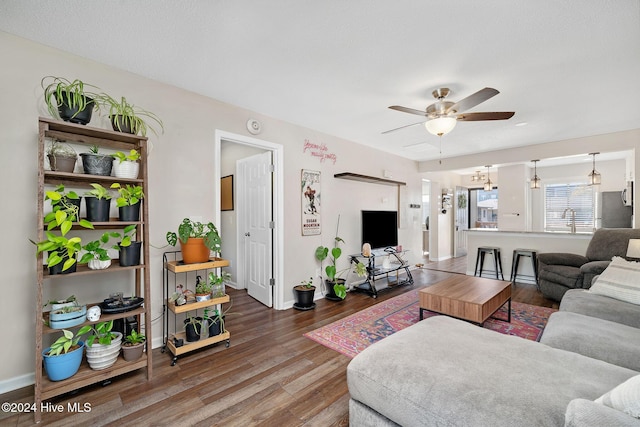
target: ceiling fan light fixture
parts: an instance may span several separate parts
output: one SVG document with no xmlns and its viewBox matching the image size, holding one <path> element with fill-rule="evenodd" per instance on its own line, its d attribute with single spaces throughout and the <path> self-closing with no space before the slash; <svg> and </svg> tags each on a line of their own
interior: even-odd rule
<svg viewBox="0 0 640 427">
<path fill-rule="evenodd" d="M 425 123 L 425 127 L 429 133 L 434 135 L 441 136 L 446 134 L 452 131 L 456 125 L 457 119 L 454 117 L 442 116 L 444 117 L 437 117 L 426 122 Z"/>
</svg>

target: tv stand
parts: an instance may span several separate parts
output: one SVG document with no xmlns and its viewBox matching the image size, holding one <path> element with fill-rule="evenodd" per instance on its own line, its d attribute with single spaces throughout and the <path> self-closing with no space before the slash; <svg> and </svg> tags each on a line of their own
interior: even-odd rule
<svg viewBox="0 0 640 427">
<path fill-rule="evenodd" d="M 366 281 L 353 287 L 352 291 L 365 293 L 376 299 L 379 291 L 393 288 L 404 285 L 412 285 L 414 282 L 409 267 L 409 263 L 402 257 L 409 251 L 389 251 L 385 249 L 376 249 L 371 251 L 371 256 L 367 257 L 361 254 L 349 255 L 350 263 L 362 262 L 366 266 L 367 274 Z M 385 257 L 390 257 L 390 262 L 388 267 L 379 264 L 376 267 L 376 258 L 381 259 Z M 400 277 L 401 274 L 407 277 Z"/>
</svg>

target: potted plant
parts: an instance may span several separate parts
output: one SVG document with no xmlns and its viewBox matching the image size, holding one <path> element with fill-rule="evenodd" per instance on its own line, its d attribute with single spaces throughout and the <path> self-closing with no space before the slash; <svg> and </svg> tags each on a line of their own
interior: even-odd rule
<svg viewBox="0 0 640 427">
<path fill-rule="evenodd" d="M 74 333 L 68 330 L 63 330 L 63 335 L 56 340 L 51 346 L 42 352 L 45 370 L 48 376 L 51 381 L 60 381 L 69 378 L 77 373 L 81 363 L 82 359 L 84 344 L 80 339 L 82 334 L 74 335 Z"/>
<path fill-rule="evenodd" d="M 294 286 L 293 291 L 294 289 L 295 302 L 293 306 L 295 309 L 302 310 L 309 310 L 315 308 L 314 297 L 316 288 L 313 284 L 313 277 L 309 277 L 311 279 L 302 281 L 299 285 Z"/>
<path fill-rule="evenodd" d="M 45 191 L 45 200 L 51 200 L 52 211 L 46 214 L 43 221 L 49 231 L 59 227 L 64 236 L 72 227 L 74 222 L 78 222 L 79 225 L 85 228 L 94 229 L 93 225 L 90 221 L 79 218 L 80 206 L 81 198 L 73 191 L 65 192 L 65 188 L 62 184 L 57 186 L 54 190 Z"/>
<path fill-rule="evenodd" d="M 121 178 L 129 178 L 133 179 L 138 178 L 139 170 L 139 165 L 138 160 L 140 156 L 139 152 L 132 148 L 128 154 L 119 151 L 113 154 L 114 159 L 112 168 L 116 177 Z"/>
<path fill-rule="evenodd" d="M 46 251 L 48 255 L 46 263 L 49 269 L 49 274 L 71 273 L 76 271 L 76 265 L 78 253 L 81 249 L 81 237 L 73 237 L 68 239 L 63 235 L 59 236 L 49 231 L 45 231 L 46 239 L 40 242 L 30 241 L 36 245 L 37 250 L 36 255 Z"/>
<path fill-rule="evenodd" d="M 197 317 L 191 316 L 184 319 L 186 340 L 190 342 L 198 341 L 200 338 L 202 327 L 202 317 Z"/>
<path fill-rule="evenodd" d="M 44 91 L 44 100 L 48 110 L 52 117 L 84 125 L 88 124 L 91 119 L 93 110 L 98 108 L 98 104 L 94 101 L 99 97 L 96 93 L 84 90 L 90 88 L 99 89 L 96 87 L 85 83 L 78 79 L 71 81 L 64 78 L 51 76 L 46 76 L 41 81 L 41 85 Z M 46 84 L 49 80 L 50 84 Z"/>
<path fill-rule="evenodd" d="M 100 154 L 98 145 L 93 145 L 89 148 L 89 152 L 81 153 L 80 155 L 82 159 L 84 172 L 87 174 L 105 176 L 110 176 L 112 170 L 113 156 L 109 154 Z"/>
<path fill-rule="evenodd" d="M 108 222 L 109 220 L 110 209 L 112 196 L 109 191 L 100 184 L 96 183 L 90 183 L 93 189 L 85 193 L 86 217 L 89 222 Z"/>
<path fill-rule="evenodd" d="M 56 309 L 52 309 L 49 313 L 49 320 L 48 325 L 53 329 L 60 329 L 73 327 L 83 323 L 86 319 L 87 309 L 86 305 L 72 305 Z"/>
<path fill-rule="evenodd" d="M 231 274 L 223 270 L 219 276 L 213 272 L 209 272 L 208 279 L 211 286 L 211 292 L 212 298 L 218 298 L 226 296 L 225 289 L 225 283 L 231 279 Z"/>
<path fill-rule="evenodd" d="M 105 246 L 109 241 L 111 237 L 118 237 L 121 235 L 116 232 L 106 232 L 97 240 L 92 241 L 81 247 L 87 252 L 79 259 L 81 264 L 87 264 L 90 269 L 94 270 L 107 269 L 111 264 L 111 259 Z"/>
<path fill-rule="evenodd" d="M 209 309 L 205 309 L 203 322 L 207 324 L 208 332 L 208 336 L 211 337 L 217 336 L 221 334 L 225 331 L 224 320 L 225 315 L 215 308 L 213 316 L 209 316 Z"/>
<path fill-rule="evenodd" d="M 337 235 L 338 227 L 334 238 L 334 246 L 330 251 L 328 247 L 320 246 L 315 249 L 315 258 L 321 262 L 321 268 L 324 260 L 328 257 L 330 258 L 330 264 L 326 266 L 325 271 L 327 278 L 325 281 L 326 289 L 326 293 L 325 297 L 330 300 L 336 301 L 340 301 L 346 298 L 346 289 L 345 280 L 339 276 L 352 268 L 350 264 L 348 268 L 338 271 L 336 262 L 343 252 L 339 246 L 339 244 L 345 241 Z M 356 260 L 355 270 L 356 274 L 361 277 L 366 275 L 366 266 L 362 263 Z M 338 219 L 338 225 L 339 227 L 339 217 Z"/>
<path fill-rule="evenodd" d="M 167 240 L 170 245 L 175 246 L 179 238 L 184 263 L 189 264 L 203 262 L 208 262 L 210 255 L 210 251 L 219 253 L 221 249 L 221 240 L 216 227 L 212 222 L 205 224 L 185 218 L 179 226 L 177 235 L 175 232 L 168 232 L 166 235 Z"/>
<path fill-rule="evenodd" d="M 46 151 L 50 166 L 52 171 L 58 171 L 62 172 L 73 173 L 78 156 L 75 150 L 68 144 L 60 140 L 53 138 Z"/>
<path fill-rule="evenodd" d="M 140 213 L 141 201 L 144 197 L 143 188 L 139 185 L 133 185 L 127 184 L 123 186 L 119 183 L 113 183 L 110 188 L 118 190 L 119 195 L 116 199 L 116 205 L 119 210 L 119 221 L 139 221 L 140 217 Z"/>
<path fill-rule="evenodd" d="M 49 305 L 51 306 L 51 310 L 56 310 L 61 309 L 66 307 L 77 306 L 79 305 L 77 299 L 75 296 L 76 295 L 72 295 L 66 299 L 62 300 L 51 300 L 47 302 L 43 305 L 43 308 Z"/>
<path fill-rule="evenodd" d="M 197 302 L 204 301 L 211 299 L 211 294 L 213 283 L 208 281 L 203 281 L 201 276 L 198 275 L 196 278 L 195 297 Z M 208 278 L 211 278 L 211 272 Z"/>
<path fill-rule="evenodd" d="M 119 262 L 120 266 L 135 266 L 140 264 L 141 256 L 141 250 L 142 242 L 133 240 L 136 233 L 136 224 L 131 224 L 123 229 L 122 235 L 118 234 L 121 240 L 114 248 L 119 249 Z"/>
<path fill-rule="evenodd" d="M 91 369 L 98 370 L 104 369 L 113 365 L 117 360 L 122 344 L 122 333 L 118 332 L 112 332 L 113 324 L 113 319 L 105 322 L 100 322 L 93 325 L 86 325 L 77 332 L 80 334 L 84 334 L 90 331 L 94 332 L 86 340 L 86 353 L 87 361 Z"/>
<path fill-rule="evenodd" d="M 122 352 L 124 360 L 129 361 L 133 361 L 137 360 L 143 355 L 146 339 L 145 335 L 137 333 L 136 329 L 132 329 L 131 333 L 125 337 L 124 342 L 122 348 Z"/>
<path fill-rule="evenodd" d="M 146 136 L 148 130 L 151 130 L 154 134 L 158 135 L 157 131 L 151 124 L 152 122 L 159 127 L 162 132 L 164 131 L 162 120 L 155 114 L 128 102 L 124 96 L 119 101 L 106 94 L 101 94 L 99 102 L 108 108 L 113 130 L 136 135 Z"/>
</svg>

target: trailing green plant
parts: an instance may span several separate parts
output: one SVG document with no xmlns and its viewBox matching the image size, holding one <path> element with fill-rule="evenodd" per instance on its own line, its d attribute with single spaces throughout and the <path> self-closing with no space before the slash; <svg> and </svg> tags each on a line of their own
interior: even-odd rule
<svg viewBox="0 0 640 427">
<path fill-rule="evenodd" d="M 148 130 L 151 130 L 154 134 L 158 135 L 158 133 L 152 124 L 153 123 L 159 127 L 162 133 L 164 131 L 163 122 L 157 115 L 140 107 L 134 105 L 128 102 L 125 97 L 121 97 L 119 101 L 106 94 L 101 94 L 98 102 L 103 105 L 108 109 L 108 113 L 113 125 L 114 129 L 123 132 L 128 130 L 137 135 L 146 136 Z"/>
<path fill-rule="evenodd" d="M 131 333 L 125 337 L 124 341 L 124 345 L 132 346 L 140 344 L 145 342 L 147 340 L 146 339 L 145 335 L 137 333 L 136 329 L 132 329 Z"/>
<path fill-rule="evenodd" d="M 51 300 L 43 304 L 43 308 L 49 305 L 59 304 L 74 303 L 74 306 L 78 306 L 77 297 L 76 299 L 75 295 L 72 295 L 66 299 L 62 300 Z"/>
<path fill-rule="evenodd" d="M 216 227 L 212 222 L 205 224 L 185 218 L 179 226 L 177 235 L 175 232 L 167 232 L 166 236 L 167 242 L 172 246 L 176 246 L 178 239 L 183 243 L 186 243 L 189 238 L 203 238 L 206 247 L 215 252 L 219 253 L 221 249 L 221 240 Z"/>
<path fill-rule="evenodd" d="M 79 259 L 79 263 L 84 264 L 94 259 L 102 261 L 107 261 L 111 259 L 108 254 L 106 246 L 112 236 L 114 238 L 120 237 L 120 234 L 116 232 L 106 232 L 97 240 L 92 241 L 81 247 L 87 252 Z"/>
<path fill-rule="evenodd" d="M 72 118 L 88 106 L 92 106 L 93 109 L 98 109 L 98 103 L 95 101 L 100 97 L 97 93 L 85 90 L 88 88 L 98 89 L 97 87 L 85 83 L 78 79 L 71 81 L 62 77 L 46 76 L 41 80 L 41 85 L 44 90 L 44 100 L 47 107 L 48 111 L 52 117 L 60 119 L 58 108 L 63 103 L 72 108 L 78 109 Z M 45 84 L 49 79 L 52 83 Z"/>
<path fill-rule="evenodd" d="M 94 227 L 92 223 L 84 219 L 79 219 L 79 210 L 78 206 L 70 202 L 70 200 L 79 200 L 79 196 L 73 191 L 69 191 L 65 193 L 65 189 L 64 185 L 60 184 L 53 190 L 45 191 L 45 200 L 51 200 L 52 211 L 46 214 L 44 218 L 44 223 L 49 231 L 59 227 L 63 236 L 72 228 L 73 224 L 77 221 L 79 225 L 85 228 L 93 229 Z"/>
<path fill-rule="evenodd" d="M 110 345 L 112 340 L 117 336 L 112 332 L 113 324 L 113 320 L 108 320 L 110 321 L 100 322 L 93 325 L 86 325 L 81 328 L 78 332 L 79 336 L 90 332 L 94 333 L 86 338 L 86 343 L 90 348 L 97 339 L 98 344 L 105 345 Z"/>
<path fill-rule="evenodd" d="M 121 240 L 119 244 L 114 246 L 114 249 L 120 250 L 123 247 L 129 247 L 134 240 L 133 240 L 136 233 L 136 224 L 130 224 L 124 228 L 122 234 L 116 233 L 116 236 L 120 238 Z"/>
<path fill-rule="evenodd" d="M 82 335 L 81 330 L 76 334 L 69 330 L 63 329 L 63 335 L 58 338 L 50 347 L 49 352 L 46 354 L 50 356 L 55 356 L 68 353 L 70 351 L 75 349 L 74 347 L 78 346 L 78 343 Z"/>
<path fill-rule="evenodd" d="M 116 189 L 120 196 L 116 199 L 116 203 L 117 207 L 131 206 L 137 204 L 140 200 L 144 198 L 144 195 L 142 186 L 126 184 L 127 185 L 123 186 L 119 183 L 114 183 L 109 187 L 112 189 Z"/>
<path fill-rule="evenodd" d="M 85 191 L 85 195 L 91 196 L 95 197 L 99 199 L 104 199 L 108 200 L 112 198 L 112 196 L 110 192 L 104 187 L 100 184 L 96 183 L 92 183 L 90 184 L 93 188 L 94 189 L 86 192 Z"/>
<path fill-rule="evenodd" d="M 207 294 L 211 293 L 214 283 L 212 279 L 212 275 L 216 276 L 211 272 L 209 274 L 209 281 L 202 280 L 202 276 L 197 276 L 196 279 L 196 283 L 195 290 L 196 294 Z"/>
<path fill-rule="evenodd" d="M 49 252 L 46 263 L 49 268 L 53 267 L 64 261 L 62 271 L 65 271 L 72 267 L 77 261 L 77 254 L 82 248 L 80 237 L 73 237 L 69 239 L 63 236 L 58 236 L 49 231 L 45 231 L 46 238 L 47 239 L 37 243 L 31 240 L 37 247 L 36 256 L 45 251 Z"/>
<path fill-rule="evenodd" d="M 121 163 L 125 161 L 133 161 L 131 162 L 137 161 L 140 157 L 140 155 L 138 151 L 134 149 L 131 149 L 128 155 L 124 153 L 119 151 L 113 154 L 113 157 L 119 160 L 120 164 Z"/>
</svg>

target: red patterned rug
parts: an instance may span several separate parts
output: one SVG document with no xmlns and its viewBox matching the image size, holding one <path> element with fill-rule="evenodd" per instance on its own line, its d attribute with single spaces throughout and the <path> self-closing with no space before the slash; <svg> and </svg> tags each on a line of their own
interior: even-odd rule
<svg viewBox="0 0 640 427">
<path fill-rule="evenodd" d="M 318 329 L 308 332 L 304 336 L 345 355 L 352 358 L 370 345 L 386 337 L 419 321 L 418 290 L 413 290 L 380 303 Z M 511 323 L 491 318 L 486 321 L 483 327 L 500 333 L 512 335 L 535 341 L 539 339 L 550 315 L 557 310 L 550 308 L 536 306 L 512 301 L 512 312 Z M 507 309 L 505 305 L 493 316 L 507 320 Z M 424 311 L 424 318 L 439 315 L 436 313 Z"/>
</svg>

